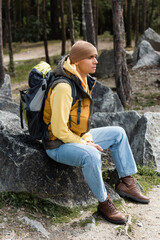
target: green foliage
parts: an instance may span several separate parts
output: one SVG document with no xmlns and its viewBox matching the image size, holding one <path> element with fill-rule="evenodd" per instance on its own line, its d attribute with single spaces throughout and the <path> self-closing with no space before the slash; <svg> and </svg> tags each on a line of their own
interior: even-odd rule
<svg viewBox="0 0 160 240">
<path fill-rule="evenodd" d="M 138 165 L 137 168 L 138 168 L 138 172 L 139 173 L 135 174 L 135 177 L 139 182 L 142 186 L 144 190 L 145 193 L 152 189 L 153 186 L 158 185 L 160 184 L 160 176 L 158 172 L 156 172 L 154 168 L 150 166 L 145 165 L 143 166 Z"/>
<path fill-rule="evenodd" d="M 35 42 L 38 41 L 43 40 L 43 30 L 42 13 L 43 15 L 42 6 L 42 1 L 39 1 L 39 5 L 37 7 L 37 1 L 32 1 L 30 0 L 26 1 L 22 1 L 16 0 L 11 2 L 11 15 L 12 33 L 13 41 L 31 41 Z M 112 1 L 106 0 L 97 1 L 96 0 L 97 7 L 96 11 L 94 8 L 96 4 L 93 4 L 93 8 L 94 12 L 97 12 L 98 18 L 98 34 L 102 34 L 106 31 L 113 33 L 112 24 Z M 160 8 L 160 0 L 147 0 L 147 21 L 146 28 L 150 27 L 154 29 L 158 34 L 160 31 L 160 18 L 159 14 Z M 60 6 L 56 9 L 59 15 L 57 19 L 58 23 L 57 26 L 52 26 L 52 21 L 51 16 L 57 14 L 54 14 L 54 9 L 50 7 L 51 1 L 47 0 L 46 3 L 46 11 L 47 33 L 47 37 L 50 41 L 53 38 L 52 33 L 53 28 L 57 28 L 59 34 L 54 39 L 60 38 L 60 27 L 61 23 L 60 16 Z M 72 2 L 74 19 L 75 29 L 75 37 L 79 37 L 82 33 L 82 1 L 76 0 Z M 66 33 L 68 34 L 69 30 L 68 11 L 68 2 L 64 0 L 64 13 L 65 17 Z M 143 1 L 140 1 L 139 6 L 139 17 L 140 35 L 142 31 Z M 135 24 L 133 24 L 135 20 L 135 0 L 132 3 L 132 11 L 131 15 L 132 21 L 132 33 L 135 29 Z M 5 29 L 6 24 L 5 20 L 6 10 L 6 5 L 3 0 L 2 8 L 3 14 L 3 29 Z M 123 1 L 124 12 L 124 16 L 125 30 L 127 28 L 125 1 Z M 153 9 L 152 6 L 153 2 L 154 4 Z"/>
<path fill-rule="evenodd" d="M 26 81 L 28 81 L 28 77 L 30 72 L 34 65 L 38 64 L 40 60 L 38 59 L 34 59 L 36 60 L 30 60 L 18 62 L 16 62 L 15 67 L 15 76 L 11 76 L 11 83 L 15 83 L 19 82 L 20 83 Z"/>
<path fill-rule="evenodd" d="M 79 39 L 80 37 L 80 29 L 81 23 L 77 16 L 74 16 L 74 31 L 75 39 Z"/>
<path fill-rule="evenodd" d="M 81 220 L 80 223 L 81 228 L 82 227 L 86 227 L 88 223 L 89 224 L 93 223 L 92 219 L 88 218 L 84 220 Z"/>
<path fill-rule="evenodd" d="M 98 39 L 104 40 L 107 39 L 113 40 L 113 35 L 110 35 L 112 34 L 108 31 L 105 31 L 104 33 L 98 36 Z"/>
<path fill-rule="evenodd" d="M 98 14 L 99 18 L 98 19 L 98 33 L 100 34 L 102 34 L 106 31 L 112 32 L 112 1 L 101 0 L 101 1 L 96 2 L 98 3 Z"/>
<path fill-rule="evenodd" d="M 69 221 L 69 219 L 77 217 L 80 215 L 80 210 L 77 208 L 69 208 L 60 206 L 52 203 L 47 199 L 41 199 L 30 194 L 26 193 L 18 193 L 8 192 L 6 193 L 1 193 L 0 196 L 0 208 L 7 204 L 18 208 L 24 207 L 28 212 L 33 213 L 40 213 L 46 216 L 48 216 L 52 218 L 52 222 L 56 223 L 57 222 L 64 222 Z"/>
<path fill-rule="evenodd" d="M 136 106 L 146 107 L 149 106 L 160 105 L 160 96 L 159 92 L 155 93 L 151 92 L 149 94 L 145 95 L 142 93 L 135 93 L 136 96 L 134 102 L 132 103 Z"/>
<path fill-rule="evenodd" d="M 137 166 L 138 170 L 138 174 L 142 176 L 142 175 L 145 176 L 158 176 L 158 174 L 155 170 L 155 168 L 147 165 L 142 166 L 140 165 Z"/>
</svg>

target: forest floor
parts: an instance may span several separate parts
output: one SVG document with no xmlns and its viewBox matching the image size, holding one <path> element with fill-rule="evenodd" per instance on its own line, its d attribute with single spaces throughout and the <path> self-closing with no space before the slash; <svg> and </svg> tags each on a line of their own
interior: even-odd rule
<svg viewBox="0 0 160 240">
<path fill-rule="evenodd" d="M 128 217 L 128 221 L 126 225 L 122 226 L 112 224 L 97 216 L 97 212 L 85 211 L 81 211 L 81 216 L 72 220 L 68 223 L 64 223 L 52 224 L 49 218 L 37 212 L 33 216 L 24 208 L 17 208 L 10 205 L 6 205 L 0 208 L 0 239 L 5 240 L 23 240 L 21 239 L 30 240 L 39 240 L 43 239 L 56 240 L 125 240 L 131 239 L 140 240 L 156 240 L 160 239 L 160 209 L 159 205 L 160 201 L 160 186 L 154 186 L 152 190 L 147 194 L 150 198 L 150 203 L 146 205 L 139 204 L 123 200 L 123 212 Z M 156 67 L 133 70 L 129 67 L 133 96 L 133 102 L 129 109 L 138 111 L 143 114 L 143 113 L 148 111 L 155 112 L 159 112 L 160 98 L 160 91 L 159 87 L 160 79 L 160 69 Z M 14 59 L 21 60 L 37 57 L 37 56 L 42 57 L 43 53 L 39 54 L 42 49 L 30 49 L 14 56 Z M 114 78 L 100 80 L 109 87 L 115 88 Z M 112 48 L 112 42 L 101 42 L 99 49 L 108 49 Z M 18 89 L 18 84 L 12 84 L 13 99 Z M 7 55 L 3 60 L 7 62 Z"/>
</svg>

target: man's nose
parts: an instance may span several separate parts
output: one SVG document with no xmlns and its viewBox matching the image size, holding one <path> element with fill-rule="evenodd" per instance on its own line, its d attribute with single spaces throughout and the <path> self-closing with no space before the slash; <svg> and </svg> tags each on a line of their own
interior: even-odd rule
<svg viewBox="0 0 160 240">
<path fill-rule="evenodd" d="M 94 63 L 97 64 L 98 62 L 96 58 L 94 58 Z"/>
</svg>

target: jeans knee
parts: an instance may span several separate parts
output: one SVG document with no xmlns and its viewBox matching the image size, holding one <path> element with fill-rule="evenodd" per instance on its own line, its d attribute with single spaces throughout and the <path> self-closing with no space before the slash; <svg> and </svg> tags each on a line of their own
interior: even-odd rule
<svg viewBox="0 0 160 240">
<path fill-rule="evenodd" d="M 119 140 L 123 139 L 127 137 L 125 130 L 121 127 L 115 127 L 117 128 L 117 132 Z"/>
<path fill-rule="evenodd" d="M 100 152 L 96 149 L 95 149 L 92 147 L 91 151 L 87 151 L 87 152 L 84 156 L 83 166 L 88 166 L 93 168 L 94 167 L 101 167 L 102 163 L 101 160 L 101 156 Z"/>
</svg>

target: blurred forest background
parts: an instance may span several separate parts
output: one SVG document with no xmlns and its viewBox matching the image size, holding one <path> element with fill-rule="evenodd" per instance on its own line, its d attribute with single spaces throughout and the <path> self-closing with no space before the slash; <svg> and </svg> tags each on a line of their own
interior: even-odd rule
<svg viewBox="0 0 160 240">
<path fill-rule="evenodd" d="M 85 30 L 90 32 L 91 25 L 88 29 L 84 14 L 88 15 L 93 14 L 95 33 L 96 37 L 107 32 L 113 36 L 112 15 L 112 1 L 110 0 L 59 0 L 29 0 L 25 1 L 19 0 L 7 0 L 2 2 L 2 14 L 3 36 L 3 43 L 5 47 L 7 43 L 10 29 L 11 30 L 13 42 L 36 42 L 44 40 L 44 21 L 48 40 L 61 40 L 63 36 L 63 30 L 66 39 L 70 39 L 72 30 L 74 30 L 74 36 L 77 40 L 80 37 L 86 38 Z M 153 28 L 156 32 L 160 32 L 160 0 L 123 0 L 124 14 L 124 21 L 127 41 L 127 45 L 130 45 L 129 39 L 134 39 L 136 34 L 143 33 L 147 27 Z M 92 8 L 92 14 L 88 3 L 91 2 Z M 10 27 L 8 23 L 8 15 L 10 15 Z M 73 19 L 73 27 L 71 23 Z"/>
<path fill-rule="evenodd" d="M 78 39 L 86 40 L 98 47 L 98 41 L 109 39 L 114 42 L 114 48 L 117 55 L 125 47 L 132 48 L 137 45 L 139 36 L 149 27 L 153 28 L 158 34 L 160 31 L 160 0 L 73 0 L 28 0 L 24 1 L 20 0 L 8 0 L 4 1 L 0 0 L 0 6 L 1 10 L 0 17 L 0 84 L 2 84 L 5 73 L 3 69 L 3 56 L 8 53 L 9 57 L 9 61 L 6 70 L 11 76 L 12 83 L 14 81 L 27 80 L 24 76 L 28 76 L 29 71 L 34 63 L 30 61 L 29 63 L 25 62 L 25 67 L 20 66 L 21 72 L 23 72 L 23 78 L 19 71 L 17 62 L 15 66 L 14 54 L 29 46 L 30 47 L 43 46 L 45 50 L 45 60 L 53 66 L 55 63 L 53 59 L 49 56 L 48 44 L 52 44 L 61 43 L 60 47 L 61 51 L 60 55 L 65 55 L 68 51 L 66 45 L 69 41 L 70 47 Z M 123 95 L 120 99 L 125 107 L 125 103 L 130 97 L 130 82 L 126 88 L 129 96 L 127 96 L 123 101 Z M 117 48 L 116 46 L 119 40 L 120 44 Z M 129 78 L 126 73 L 127 79 L 128 83 Z M 116 59 L 120 56 L 116 55 Z M 122 93 L 118 93 L 119 97 Z"/>
</svg>

